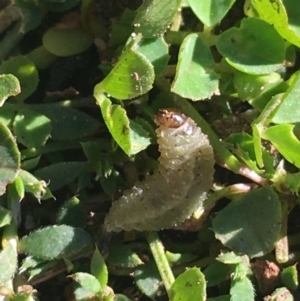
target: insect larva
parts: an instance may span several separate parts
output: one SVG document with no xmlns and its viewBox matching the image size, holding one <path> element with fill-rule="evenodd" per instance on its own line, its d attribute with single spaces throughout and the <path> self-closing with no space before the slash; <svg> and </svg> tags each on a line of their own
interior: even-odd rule
<svg viewBox="0 0 300 301">
<path fill-rule="evenodd" d="M 139 181 L 130 189 L 125 191 L 122 197 L 113 203 L 111 208 L 105 220 L 105 224 L 107 231 L 136 230 L 140 231 L 149 230 L 158 230 L 173 227 L 181 223 L 191 215 L 202 203 L 206 196 L 206 192 L 211 186 L 213 181 L 214 167 L 214 157 L 213 150 L 206 135 L 201 130 L 192 119 L 188 117 L 176 110 L 169 109 L 159 110 L 159 112 L 155 117 L 155 123 L 159 126 L 156 130 L 160 154 L 158 169 L 151 175 L 147 175 L 144 181 Z"/>
</svg>

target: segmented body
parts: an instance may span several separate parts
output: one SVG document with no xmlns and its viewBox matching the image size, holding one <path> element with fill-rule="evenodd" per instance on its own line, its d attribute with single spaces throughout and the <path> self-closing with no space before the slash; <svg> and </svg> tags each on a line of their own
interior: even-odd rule
<svg viewBox="0 0 300 301">
<path fill-rule="evenodd" d="M 161 111 L 155 116 L 155 121 L 158 126 L 156 131 L 158 139 L 159 150 L 161 154 L 159 158 L 159 165 L 157 170 L 153 174 L 146 176 L 145 180 L 137 182 L 131 189 L 125 191 L 122 197 L 118 200 L 114 202 L 105 220 L 106 231 L 136 230 L 140 231 L 170 228 L 179 224 L 189 217 L 202 203 L 206 196 L 206 193 L 211 186 L 213 181 L 214 167 L 214 157 L 213 150 L 206 135 L 201 130 L 192 119 L 175 110 L 166 109 Z"/>
</svg>

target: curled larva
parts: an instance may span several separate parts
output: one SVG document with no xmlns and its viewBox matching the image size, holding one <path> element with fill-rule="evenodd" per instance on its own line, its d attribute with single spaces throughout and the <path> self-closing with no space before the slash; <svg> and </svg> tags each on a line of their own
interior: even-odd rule
<svg viewBox="0 0 300 301">
<path fill-rule="evenodd" d="M 151 230 L 158 230 L 173 227 L 181 223 L 191 215 L 202 203 L 206 196 L 206 192 L 211 186 L 213 181 L 214 167 L 214 157 L 213 150 L 206 135 L 201 130 L 192 119 L 188 117 L 176 110 L 169 109 L 159 110 L 159 112 L 155 117 L 155 122 L 158 126 L 156 131 L 160 153 L 158 169 L 152 175 L 147 175 L 144 181 L 139 181 L 130 189 L 125 191 L 122 197 L 113 203 L 111 208 L 105 220 L 105 226 L 107 231 L 136 230 L 140 231 Z"/>
</svg>

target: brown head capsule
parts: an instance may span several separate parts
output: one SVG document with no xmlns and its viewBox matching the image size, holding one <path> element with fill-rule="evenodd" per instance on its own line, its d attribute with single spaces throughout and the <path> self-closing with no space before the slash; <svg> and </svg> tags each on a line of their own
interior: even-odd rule
<svg viewBox="0 0 300 301">
<path fill-rule="evenodd" d="M 179 111 L 175 109 L 171 109 L 167 108 L 169 109 L 160 109 L 158 113 L 156 114 L 154 119 L 155 123 L 159 126 L 162 125 L 169 128 L 178 128 L 182 125 L 187 121 L 187 116 L 184 115 L 184 114 Z"/>
</svg>

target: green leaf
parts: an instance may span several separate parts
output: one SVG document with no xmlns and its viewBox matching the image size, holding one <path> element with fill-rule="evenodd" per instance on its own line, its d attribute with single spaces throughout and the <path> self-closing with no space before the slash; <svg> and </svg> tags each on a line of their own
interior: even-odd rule
<svg viewBox="0 0 300 301">
<path fill-rule="evenodd" d="M 3 195 L 5 192 L 7 184 L 13 182 L 16 177 L 20 167 L 20 155 L 15 139 L 7 127 L 0 122 L 0 195 Z"/>
<path fill-rule="evenodd" d="M 19 248 L 24 252 L 33 256 L 47 260 L 51 260 L 57 258 L 69 258 L 73 255 L 78 253 L 87 246 L 91 244 L 91 237 L 87 232 L 80 228 L 74 228 L 69 226 L 63 225 L 58 226 L 53 226 L 38 230 L 32 233 L 27 236 L 23 237 L 19 244 Z"/>
<path fill-rule="evenodd" d="M 207 286 L 210 287 L 217 285 L 218 285 L 222 282 L 228 277 L 229 273 L 230 270 L 229 270 L 228 266 L 221 262 L 219 262 L 217 261 L 208 266 L 203 272 L 204 275 L 207 282 Z"/>
<path fill-rule="evenodd" d="M 295 301 L 295 299 L 292 293 L 285 287 L 280 287 L 282 288 L 277 288 L 269 297 L 268 295 L 269 300 L 267 301 L 277 301 L 281 299 L 283 299 L 285 301 Z"/>
<path fill-rule="evenodd" d="M 254 142 L 253 137 L 248 134 L 244 132 L 239 133 L 233 133 L 228 137 L 224 140 L 228 145 L 229 148 L 240 158 L 254 171 L 259 174 L 261 174 L 265 177 L 269 177 L 273 175 L 275 171 L 273 167 L 273 159 L 271 155 L 265 149 L 261 147 L 263 164 L 265 166 L 265 170 L 259 169 L 254 147 L 255 146 Z"/>
<path fill-rule="evenodd" d="M 80 199 L 75 196 L 64 202 L 64 203 L 59 209 L 57 216 L 57 224 L 66 224 L 75 227 L 83 227 L 85 224 L 86 220 L 86 216 L 85 209 Z"/>
<path fill-rule="evenodd" d="M 106 194 L 110 196 L 112 198 L 114 198 L 117 188 L 118 182 L 119 176 L 120 178 L 120 174 L 118 171 L 114 170 L 112 170 L 109 176 L 103 176 L 99 178 L 100 183 L 102 188 Z"/>
<path fill-rule="evenodd" d="M 59 162 L 40 169 L 34 172 L 34 175 L 38 177 L 43 179 L 47 183 L 49 183 L 49 188 L 53 191 L 58 189 L 68 184 L 77 178 L 84 170 L 86 164 L 83 162 Z"/>
<path fill-rule="evenodd" d="M 201 272 L 199 268 L 194 267 L 185 271 L 177 277 L 175 281 L 172 286 L 173 296 L 172 301 L 188 301 L 193 300 L 202 301 L 206 300 L 206 282 L 204 276 Z"/>
<path fill-rule="evenodd" d="M 244 262 L 244 258 L 242 256 L 238 255 L 237 255 L 233 252 L 227 252 L 225 253 L 221 253 L 217 258 L 217 260 L 225 264 L 230 265 L 235 265 L 240 264 Z"/>
<path fill-rule="evenodd" d="M 72 190 L 74 194 L 76 194 L 82 190 L 86 188 L 90 185 L 93 180 L 91 171 L 86 168 L 86 169 L 82 170 L 84 171 L 79 175 L 77 182 L 76 180 L 76 183 L 71 183 L 70 187 Z"/>
<path fill-rule="evenodd" d="M 275 25 L 276 29 L 281 27 L 283 28 L 287 27 L 288 23 L 288 19 L 285 7 L 282 2 L 283 1 L 279 0 L 272 2 L 268 0 L 252 0 L 251 3 L 252 6 L 255 10 L 256 14 L 258 14 L 260 18 L 271 24 Z"/>
<path fill-rule="evenodd" d="M 281 36 L 292 44 L 300 47 L 300 34 L 299 29 L 300 27 L 297 9 L 298 9 L 298 2 L 294 0 L 284 1 L 278 0 L 273 2 L 268 0 L 252 0 L 251 4 L 260 18 L 264 20 L 274 26 Z"/>
<path fill-rule="evenodd" d="M 1 286 L 6 284 L 9 280 L 13 280 L 12 279 L 17 270 L 18 264 L 18 257 L 14 244 L 9 242 L 0 253 L 0 260 L 1 264 L 0 267 L 0 284 Z"/>
<path fill-rule="evenodd" d="M 172 84 L 171 91 L 183 97 L 191 99 L 195 101 L 209 98 L 215 94 L 219 94 L 218 85 L 218 80 L 219 76 L 213 70 L 215 63 L 209 47 L 204 43 L 201 37 L 197 34 L 189 34 L 184 40 L 181 45 L 179 55 L 175 78 Z"/>
<path fill-rule="evenodd" d="M 101 287 L 103 287 L 107 286 L 108 280 L 108 270 L 104 260 L 101 254 L 98 249 L 99 248 L 96 248 L 93 254 L 93 256 L 91 262 L 91 273 L 98 281 Z"/>
<path fill-rule="evenodd" d="M 95 86 L 94 95 L 96 98 L 105 92 L 117 99 L 125 100 L 126 99 L 131 99 L 143 94 L 144 94 L 150 90 L 154 81 L 155 74 L 154 73 L 154 68 L 145 56 L 138 52 L 131 49 L 126 49 L 122 54 L 119 60 L 110 73 L 106 76 L 102 82 Z"/>
<path fill-rule="evenodd" d="M 119 294 L 115 294 L 114 301 L 131 301 L 133 300 L 129 298 L 125 295 Z"/>
<path fill-rule="evenodd" d="M 2 107 L 7 98 L 11 96 L 15 96 L 21 92 L 21 89 L 20 84 L 18 80 L 14 75 L 10 74 L 3 74 L 5 75 L 0 75 L 0 107 Z"/>
<path fill-rule="evenodd" d="M 198 257 L 198 256 L 193 254 L 187 253 L 172 253 L 168 251 L 167 250 L 165 254 L 168 262 L 171 266 L 177 266 L 179 265 L 188 263 L 197 259 Z"/>
<path fill-rule="evenodd" d="M 47 140 L 50 136 L 51 128 L 50 120 L 45 116 L 35 111 L 25 108 L 20 109 L 15 117 L 13 124 L 14 132 L 17 136 L 17 140 L 27 147 L 38 147 L 45 144 Z"/>
<path fill-rule="evenodd" d="M 255 18 L 248 18 L 242 20 L 240 28 L 230 28 L 218 36 L 216 45 L 218 50 L 225 58 L 230 65 L 240 71 L 251 74 L 267 74 L 275 71 L 282 67 L 285 57 L 285 47 L 283 39 L 271 25 L 262 20 Z"/>
<path fill-rule="evenodd" d="M 182 0 L 175 0 L 171 1 L 167 0 L 145 0 L 139 8 L 136 16 L 132 24 L 135 26 L 135 33 L 141 33 L 144 38 L 150 38 L 159 36 L 163 34 L 167 29 L 169 25 L 172 21 L 180 6 Z"/>
<path fill-rule="evenodd" d="M 53 268 L 59 264 L 60 259 L 48 261 L 41 259 L 35 257 L 27 256 L 23 262 L 20 268 L 20 273 L 26 272 L 28 274 L 29 278 L 28 280 L 30 280 L 34 277 L 44 272 L 49 271 L 50 268 Z"/>
<path fill-rule="evenodd" d="M 28 289 L 28 291 L 25 290 L 25 291 L 19 293 L 15 293 L 12 297 L 11 295 L 11 300 L 16 301 L 31 301 L 36 299 L 36 291 L 33 289 Z"/>
<path fill-rule="evenodd" d="M 158 38 L 144 39 L 137 45 L 137 51 L 145 56 L 152 65 L 153 65 L 156 78 L 157 77 L 159 77 L 166 67 L 170 56 L 169 55 L 169 51 L 168 46 L 165 41 L 162 37 L 156 37 Z"/>
<path fill-rule="evenodd" d="M 109 254 L 107 260 L 108 263 L 117 267 L 126 268 L 131 268 L 139 266 L 139 265 L 144 264 L 143 263 L 137 254 L 134 252 L 127 246 L 120 243 L 114 242 L 115 243 L 109 245 Z"/>
<path fill-rule="evenodd" d="M 261 95 L 268 85 L 273 85 L 282 81 L 281 76 L 277 73 L 272 73 L 265 75 L 253 75 L 240 72 L 236 71 L 234 74 L 234 78 L 233 83 L 237 91 L 240 98 L 244 100 L 250 100 Z"/>
<path fill-rule="evenodd" d="M 54 55 L 45 49 L 45 47 L 41 45 L 40 47 L 36 48 L 26 55 L 26 57 L 32 61 L 35 65 L 38 70 L 42 70 L 46 69 L 52 65 L 57 59 L 58 57 Z"/>
<path fill-rule="evenodd" d="M 38 266 L 40 264 L 46 262 L 42 259 L 39 259 L 35 257 L 29 256 L 27 256 L 22 262 L 20 269 L 21 272 L 23 272 L 31 268 Z"/>
<path fill-rule="evenodd" d="M 94 134 L 99 130 L 100 126 L 99 121 L 84 112 L 73 109 L 72 108 L 59 106 L 59 105 L 50 104 L 46 105 L 35 106 L 35 110 L 41 113 L 47 117 L 51 120 L 51 125 L 52 129 L 51 133 L 51 137 L 56 140 L 75 140 L 84 138 L 90 136 Z"/>
<path fill-rule="evenodd" d="M 231 298 L 230 300 L 233 301 L 239 301 L 241 300 L 241 296 L 243 296 L 243 301 L 253 301 L 255 298 L 255 294 L 253 286 L 250 280 L 246 277 L 241 279 L 235 280 L 232 281 L 230 292 Z"/>
<path fill-rule="evenodd" d="M 47 188 L 47 186 L 46 182 L 42 180 L 42 181 L 38 179 L 30 173 L 24 170 L 20 170 L 18 175 L 21 179 L 24 185 L 25 191 L 31 193 L 39 200 L 43 198 L 47 191 L 46 186 Z"/>
<path fill-rule="evenodd" d="M 295 135 L 293 131 L 295 125 L 285 124 L 281 124 L 279 125 L 272 126 L 263 132 L 262 133 L 262 138 L 267 140 L 271 142 L 274 146 L 285 158 L 287 160 L 299 168 L 300 168 L 300 142 Z"/>
<path fill-rule="evenodd" d="M 141 127 L 136 123 L 128 118 L 125 110 L 119 105 L 113 105 L 109 99 L 102 96 L 96 99 L 100 106 L 103 118 L 110 132 L 114 139 L 117 143 L 123 150 L 128 156 L 133 155 L 137 153 L 146 148 L 150 143 L 150 139 L 147 132 Z"/>
<path fill-rule="evenodd" d="M 136 13 L 126 8 L 125 9 L 120 20 L 115 20 L 115 21 L 112 25 L 110 36 L 109 44 L 114 48 L 117 48 L 117 46 L 124 45 L 130 36 L 134 29 L 132 23 L 136 14 Z"/>
<path fill-rule="evenodd" d="M 282 93 L 286 92 L 289 86 L 286 81 L 281 81 L 281 82 L 273 84 L 269 84 L 266 88 L 262 93 L 262 94 L 255 98 L 249 101 L 252 107 L 256 109 L 261 112 L 263 110 L 273 97 L 280 98 Z"/>
<path fill-rule="evenodd" d="M 14 225 L 19 225 L 21 222 L 21 201 L 24 199 L 25 193 L 24 185 L 22 180 L 20 176 L 17 176 L 14 182 L 8 185 L 7 188 L 6 194 L 7 200 L 7 205 L 11 210 L 14 223 L 11 223 L 10 227 L 9 228 L 8 226 L 5 230 L 9 231 L 10 228 L 12 229 L 16 226 Z M 15 228 L 12 232 L 16 231 Z"/>
<path fill-rule="evenodd" d="M 43 45 L 47 51 L 57 56 L 64 57 L 78 54 L 86 50 L 91 46 L 93 41 L 92 38 L 86 30 L 82 28 L 65 28 L 53 27 L 44 33 L 43 38 Z"/>
<path fill-rule="evenodd" d="M 292 291 L 296 291 L 299 286 L 299 280 L 298 276 L 297 267 L 296 265 L 292 265 L 282 270 L 280 277 L 282 284 Z"/>
<path fill-rule="evenodd" d="M 208 297 L 207 301 L 229 301 L 231 300 L 230 295 L 221 295 L 223 296 L 209 298 Z"/>
<path fill-rule="evenodd" d="M 16 110 L 15 105 L 12 104 L 8 102 L 7 102 L 1 107 L 0 108 L 0 122 L 9 127 L 11 126 L 13 120 L 16 113 Z"/>
<path fill-rule="evenodd" d="M 284 181 L 286 186 L 294 193 L 297 194 L 300 188 L 300 172 L 297 173 L 289 174 L 286 175 L 285 181 Z"/>
<path fill-rule="evenodd" d="M 97 279 L 93 276 L 89 274 L 80 272 L 68 276 L 80 284 L 80 286 L 84 288 L 84 289 L 93 293 L 94 294 L 96 294 L 100 292 L 101 286 Z"/>
<path fill-rule="evenodd" d="M 298 1 L 294 0 L 283 0 L 283 2 L 287 12 L 289 21 L 289 29 L 291 29 L 293 33 L 294 33 L 297 35 L 298 39 L 298 44 L 294 44 L 297 45 L 299 48 L 300 36 L 300 24 L 299 15 L 300 11 L 298 3 Z"/>
<path fill-rule="evenodd" d="M 299 97 L 300 89 L 300 72 L 297 72 L 293 75 L 290 86 L 285 93 L 282 98 L 282 102 L 281 104 L 273 116 L 272 121 L 274 123 L 278 124 L 289 123 L 293 123 L 300 122 L 300 101 Z"/>
<path fill-rule="evenodd" d="M 22 162 L 21 167 L 22 169 L 30 171 L 31 170 L 36 169 L 40 161 L 41 157 L 42 156 L 38 156 L 30 159 L 24 159 Z"/>
<path fill-rule="evenodd" d="M 39 81 L 38 72 L 35 66 L 29 59 L 24 56 L 18 56 L 3 62 L 0 66 L 0 73 L 7 74 L 11 74 L 15 76 L 19 80 L 21 88 L 21 93 L 15 96 L 17 100 L 24 100 L 33 93 L 36 89 Z"/>
<path fill-rule="evenodd" d="M 1 206 L 0 207 L 0 227 L 2 227 L 6 225 L 10 224 L 10 223 L 12 219 L 12 215 L 10 211 L 5 208 Z"/>
<path fill-rule="evenodd" d="M 161 280 L 159 273 L 155 264 L 153 261 L 149 261 L 149 262 L 136 268 L 134 272 L 134 278 L 136 283 L 138 287 L 143 293 L 151 298 L 153 298 L 156 294 L 159 288 Z"/>
<path fill-rule="evenodd" d="M 188 2 L 191 8 L 195 14 L 201 21 L 202 23 L 208 27 L 213 27 L 219 23 L 227 13 L 230 9 L 235 1 L 236 0 L 223 0 L 219 1 L 211 0 L 202 1 L 196 0 L 188 0 Z"/>
<path fill-rule="evenodd" d="M 217 216 L 213 220 L 213 230 L 217 238 L 227 247 L 234 251 L 246 254 L 250 257 L 256 257 L 264 255 L 274 248 L 274 244 L 279 238 L 281 227 L 281 206 L 277 195 L 271 188 L 266 187 L 253 190 L 243 195 L 237 201 L 232 201 L 229 205 L 219 212 Z"/>
<path fill-rule="evenodd" d="M 24 34 L 38 27 L 40 24 L 42 20 L 42 9 L 36 4 L 38 3 L 24 1 L 20 0 L 15 0 L 14 2 L 15 4 L 18 8 L 22 17 L 22 21 L 20 31 Z"/>
<path fill-rule="evenodd" d="M 96 140 L 91 140 L 82 143 L 82 147 L 85 154 L 91 165 L 91 167 L 97 172 L 96 179 L 100 177 L 108 177 L 112 172 L 113 168 L 110 154 L 107 154 L 107 144 L 106 140 L 102 139 L 94 139 Z"/>
</svg>

